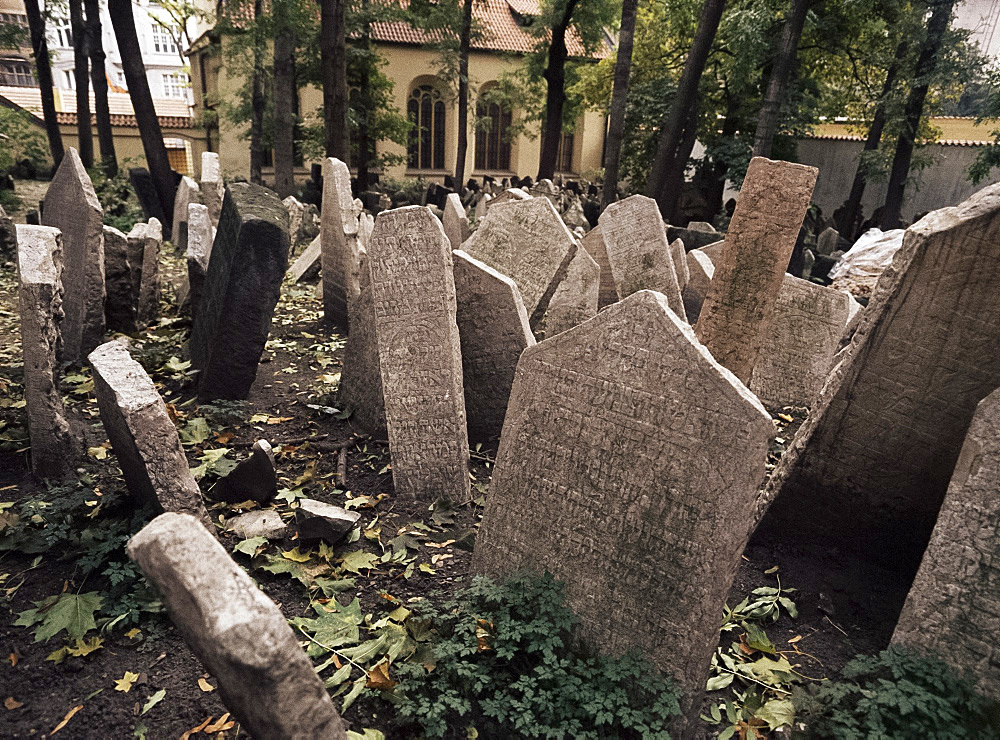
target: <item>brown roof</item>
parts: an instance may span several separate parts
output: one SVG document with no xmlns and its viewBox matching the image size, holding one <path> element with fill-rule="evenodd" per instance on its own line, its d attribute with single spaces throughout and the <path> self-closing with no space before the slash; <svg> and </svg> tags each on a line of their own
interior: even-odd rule
<svg viewBox="0 0 1000 740">
<path fill-rule="evenodd" d="M 162 116 L 158 116 L 159 125 L 163 128 L 182 129 L 194 127 L 193 119 L 189 117 L 173 116 Z M 112 126 L 138 128 L 135 115 L 110 114 Z M 76 112 L 57 112 L 57 123 L 68 125 L 76 125 L 78 120 Z M 92 112 L 91 116 L 92 124 L 96 126 L 96 117 Z"/>
</svg>

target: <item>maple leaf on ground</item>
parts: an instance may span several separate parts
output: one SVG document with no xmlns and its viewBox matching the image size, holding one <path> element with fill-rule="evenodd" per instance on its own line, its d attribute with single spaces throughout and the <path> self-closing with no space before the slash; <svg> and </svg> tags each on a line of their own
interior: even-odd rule
<svg viewBox="0 0 1000 740">
<path fill-rule="evenodd" d="M 128 693 L 132 687 L 135 681 L 139 679 L 139 674 L 134 672 L 126 671 L 124 674 L 123 678 L 115 680 L 115 691 L 120 691 L 126 693 Z"/>
<path fill-rule="evenodd" d="M 36 608 L 21 612 L 14 624 L 18 626 L 30 627 L 35 626 L 34 637 L 36 642 L 47 641 L 64 629 L 71 640 L 82 639 L 87 631 L 96 628 L 94 613 L 98 611 L 102 604 L 102 598 L 98 592 L 90 592 L 83 594 L 64 593 L 34 603 Z"/>
</svg>

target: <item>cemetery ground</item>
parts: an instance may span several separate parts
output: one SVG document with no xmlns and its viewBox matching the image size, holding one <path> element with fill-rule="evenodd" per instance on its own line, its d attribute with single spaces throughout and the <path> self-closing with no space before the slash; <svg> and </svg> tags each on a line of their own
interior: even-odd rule
<svg viewBox="0 0 1000 740">
<path fill-rule="evenodd" d="M 361 521 L 338 546 L 306 545 L 293 538 L 241 538 L 219 528 L 222 544 L 280 607 L 325 678 L 349 728 L 363 737 L 413 737 L 420 731 L 400 723 L 394 699 L 408 666 L 434 666 L 432 624 L 418 617 L 421 603 L 439 604 L 470 583 L 469 566 L 483 498 L 487 496 L 496 441 L 472 445 L 472 497 L 456 506 L 427 505 L 394 494 L 387 441 L 359 436 L 335 404 L 344 340 L 323 324 L 313 284 L 284 284 L 264 356 L 248 401 L 197 405 L 184 347 L 191 323 L 178 315 L 174 287 L 184 261 L 168 246 L 162 256 L 162 320 L 132 338 L 132 350 L 164 396 L 203 491 L 247 456 L 255 439 L 267 439 L 275 450 L 279 495 L 268 507 L 290 522 L 300 497 L 314 498 L 359 512 Z M 49 488 L 32 480 L 28 466 L 14 269 L 9 263 L 0 270 L 0 681 L 0 734 L 10 736 L 196 738 L 245 736 L 219 699 L 215 684 L 173 628 L 136 566 L 125 557 L 124 544 L 154 512 L 130 510 L 125 485 L 101 424 L 89 367 L 70 367 L 61 384 L 73 431 L 83 453 L 74 478 Z M 887 572 L 851 563 L 831 551 L 822 557 L 757 541 L 746 551 L 728 602 L 733 611 L 719 616 L 720 646 L 696 737 L 765 737 L 788 720 L 807 688 L 821 685 L 857 654 L 874 654 L 887 644 L 907 587 Z M 769 408 L 777 428 L 772 465 L 804 417 L 805 409 Z M 211 518 L 221 525 L 239 513 L 260 509 L 255 503 L 209 503 Z M 479 652 L 490 653 L 496 625 L 484 619 L 475 626 Z M 477 737 L 470 728 L 481 716 L 447 727 L 448 737 Z M 685 634 L 664 634 L 663 641 L 685 641 Z M 346 455 L 345 482 L 337 468 Z"/>
</svg>

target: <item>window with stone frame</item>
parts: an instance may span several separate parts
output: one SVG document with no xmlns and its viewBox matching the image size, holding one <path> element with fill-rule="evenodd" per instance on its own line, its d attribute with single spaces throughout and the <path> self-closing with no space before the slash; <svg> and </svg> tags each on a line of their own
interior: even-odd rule
<svg viewBox="0 0 1000 740">
<path fill-rule="evenodd" d="M 189 79 L 186 74 L 179 72 L 162 74 L 163 94 L 164 98 L 171 98 L 186 99 L 189 86 Z"/>
<path fill-rule="evenodd" d="M 61 18 L 53 18 L 49 21 L 55 34 L 57 46 L 61 48 L 73 48 L 73 40 L 70 20 Z"/>
<path fill-rule="evenodd" d="M 177 48 L 174 33 L 176 29 L 165 26 L 155 22 L 152 25 L 152 38 L 154 51 L 158 53 L 177 53 Z"/>
<path fill-rule="evenodd" d="M 475 148 L 475 169 L 480 170 L 497 170 L 506 171 L 510 170 L 511 152 L 510 129 L 512 121 L 512 112 L 498 103 L 480 100 L 477 104 L 476 114 L 477 120 Z"/>
<path fill-rule="evenodd" d="M 408 119 L 412 125 L 409 135 L 408 150 L 408 168 L 444 170 L 446 110 L 444 101 L 440 92 L 431 85 L 426 84 L 415 87 L 410 95 L 407 106 Z"/>
</svg>

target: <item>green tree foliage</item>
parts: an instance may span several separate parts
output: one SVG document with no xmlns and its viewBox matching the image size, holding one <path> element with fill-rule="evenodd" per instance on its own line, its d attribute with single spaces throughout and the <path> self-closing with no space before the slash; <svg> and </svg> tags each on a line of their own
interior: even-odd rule
<svg viewBox="0 0 1000 740">
<path fill-rule="evenodd" d="M 0 106 L 0 172 L 7 172 L 16 164 L 28 159 L 30 166 L 25 169 L 43 171 L 48 157 L 47 147 L 44 136 L 36 126 L 30 114 L 23 110 L 9 108 Z"/>
</svg>

